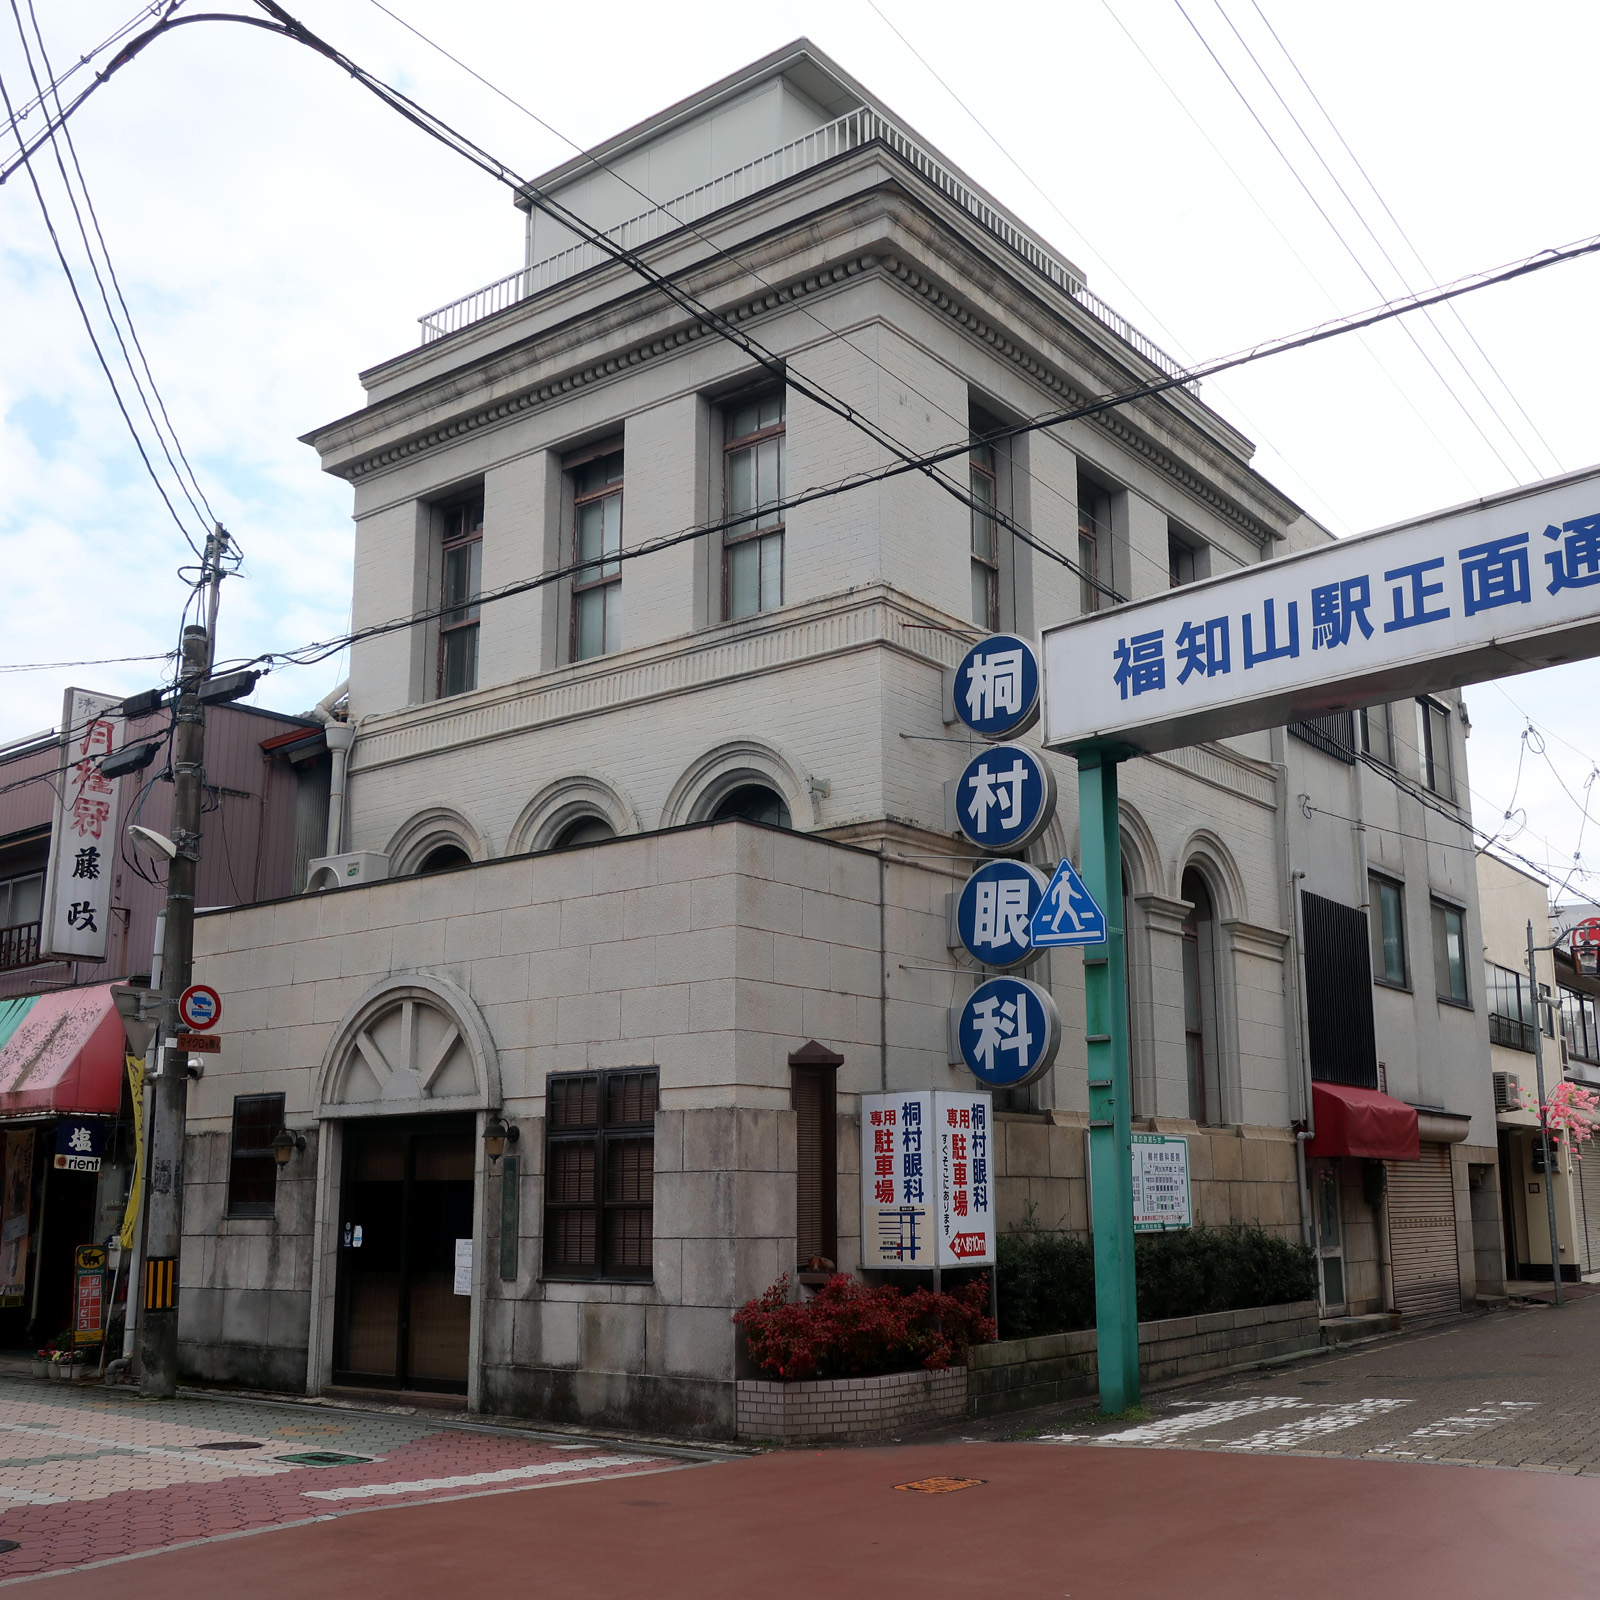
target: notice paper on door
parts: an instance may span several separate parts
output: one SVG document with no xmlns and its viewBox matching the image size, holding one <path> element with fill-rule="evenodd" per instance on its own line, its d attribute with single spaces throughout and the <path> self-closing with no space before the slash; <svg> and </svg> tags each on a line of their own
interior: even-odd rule
<svg viewBox="0 0 1600 1600">
<path fill-rule="evenodd" d="M 454 1275 L 453 1292 L 457 1295 L 471 1296 L 472 1288 L 472 1264 L 473 1247 L 471 1238 L 455 1240 Z"/>
</svg>

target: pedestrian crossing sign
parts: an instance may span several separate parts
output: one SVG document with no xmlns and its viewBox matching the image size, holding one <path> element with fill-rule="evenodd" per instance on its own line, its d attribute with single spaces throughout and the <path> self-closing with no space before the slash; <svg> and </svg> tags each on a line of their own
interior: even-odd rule
<svg viewBox="0 0 1600 1600">
<path fill-rule="evenodd" d="M 1059 864 L 1031 921 L 1030 934 L 1032 947 L 1041 949 L 1098 944 L 1106 941 L 1106 917 L 1068 858 Z"/>
</svg>

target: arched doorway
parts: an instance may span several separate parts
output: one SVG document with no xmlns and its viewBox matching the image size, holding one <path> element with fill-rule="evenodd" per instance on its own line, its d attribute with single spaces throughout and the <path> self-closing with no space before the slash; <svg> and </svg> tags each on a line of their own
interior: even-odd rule
<svg viewBox="0 0 1600 1600">
<path fill-rule="evenodd" d="M 789 829 L 792 825 L 789 809 L 781 796 L 769 786 L 758 784 L 744 784 L 732 790 L 720 800 L 712 814 L 712 821 L 718 821 L 738 818 Z"/>
</svg>

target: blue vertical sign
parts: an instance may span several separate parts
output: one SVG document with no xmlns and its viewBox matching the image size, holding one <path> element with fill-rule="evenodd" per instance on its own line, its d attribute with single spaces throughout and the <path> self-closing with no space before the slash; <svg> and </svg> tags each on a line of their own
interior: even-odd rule
<svg viewBox="0 0 1600 1600">
<path fill-rule="evenodd" d="M 1023 966 L 1037 959 L 1039 952 L 1031 943 L 1029 927 L 1047 892 L 1044 874 L 1025 863 L 1005 858 L 980 864 L 954 899 L 950 944 L 963 946 L 974 959 L 985 966 L 1003 970 Z"/>
</svg>

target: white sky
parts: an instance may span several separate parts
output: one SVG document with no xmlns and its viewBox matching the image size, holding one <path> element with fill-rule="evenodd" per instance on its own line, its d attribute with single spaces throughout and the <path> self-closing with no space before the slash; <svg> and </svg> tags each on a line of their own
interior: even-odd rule
<svg viewBox="0 0 1600 1600">
<path fill-rule="evenodd" d="M 595 7 L 394 0 L 397 11 L 584 147 L 803 33 L 1087 271 L 1091 288 L 1179 357 L 1198 360 L 1361 308 L 1411 287 L 1453 278 L 1600 231 L 1592 102 L 1600 9 L 1585 3 L 1295 6 L 1273 0 L 1079 0 L 982 6 L 878 0 L 948 91 L 862 0 Z M 521 219 L 503 190 L 396 118 L 319 56 L 252 28 L 209 24 L 177 29 L 111 80 L 71 123 L 79 157 L 145 350 L 207 497 L 246 551 L 246 579 L 225 586 L 221 653 L 240 656 L 338 634 L 349 618 L 349 488 L 323 475 L 297 436 L 361 404 L 356 372 L 414 345 L 417 316 L 521 265 Z M 1589 258 L 1458 303 L 1480 351 L 1451 314 L 1407 318 L 1442 379 L 1397 325 L 1262 363 L 1204 386 L 1204 396 L 1259 443 L 1256 466 L 1338 533 L 1360 531 L 1599 459 L 1600 260 Z M 160 653 L 175 639 L 182 541 L 139 465 L 71 301 L 29 185 L 20 173 L 0 194 L 0 664 Z M 1600 756 L 1600 663 L 1584 663 L 1469 692 L 1476 819 L 1494 828 L 1512 800 L 1528 814 L 1511 847 L 1566 873 L 1580 844 L 1581 801 L 1596 801 L 1583 857 L 1600 869 L 1600 790 L 1582 787 Z M 489 93 L 366 0 L 296 0 L 303 22 L 530 176 L 565 158 L 570 148 Z M 0 674 L 0 741 L 53 724 L 67 682 L 120 693 L 154 683 L 154 663 Z M 57 70 L 129 19 L 138 0 L 35 4 Z M 300 711 L 335 685 L 343 663 L 270 676 L 258 703 Z M 14 105 L 33 97 L 15 28 L 0 11 L 0 69 Z M 51 162 L 35 162 L 73 267 L 84 253 Z M 1230 19 L 1361 210 L 1358 220 L 1233 32 Z M 1191 28 L 1186 11 L 1316 197 L 1322 216 Z M 1299 67 L 1415 248 L 1413 254 L 1296 74 Z M 1547 731 L 1521 762 L 1525 710 Z"/>
</svg>

